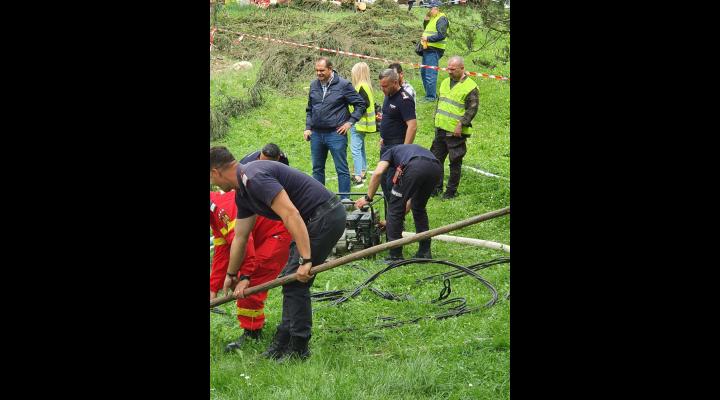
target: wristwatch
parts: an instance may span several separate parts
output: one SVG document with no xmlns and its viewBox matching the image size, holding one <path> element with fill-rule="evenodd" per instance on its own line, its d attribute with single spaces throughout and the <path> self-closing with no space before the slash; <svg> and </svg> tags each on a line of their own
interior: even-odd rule
<svg viewBox="0 0 720 400">
<path fill-rule="evenodd" d="M 299 256 L 299 265 L 304 265 L 306 263 L 311 262 L 311 259 L 306 259 L 301 256 Z"/>
<path fill-rule="evenodd" d="M 239 278 L 239 280 L 249 280 L 250 278 L 250 276 L 246 275 L 240 275 Z"/>
<path fill-rule="evenodd" d="M 364 197 L 365 200 L 369 202 L 372 202 L 373 200 L 374 199 L 366 194 Z"/>
</svg>

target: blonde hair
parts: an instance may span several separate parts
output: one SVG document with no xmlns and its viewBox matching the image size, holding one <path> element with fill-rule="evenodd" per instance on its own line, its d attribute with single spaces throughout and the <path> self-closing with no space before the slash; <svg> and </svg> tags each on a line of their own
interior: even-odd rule
<svg viewBox="0 0 720 400">
<path fill-rule="evenodd" d="M 368 65 L 364 62 L 358 62 L 352 67 L 351 72 L 351 81 L 353 86 L 356 87 L 359 83 L 363 83 L 370 87 L 371 90 L 373 90 L 372 85 L 370 79 L 370 74 Z"/>
</svg>

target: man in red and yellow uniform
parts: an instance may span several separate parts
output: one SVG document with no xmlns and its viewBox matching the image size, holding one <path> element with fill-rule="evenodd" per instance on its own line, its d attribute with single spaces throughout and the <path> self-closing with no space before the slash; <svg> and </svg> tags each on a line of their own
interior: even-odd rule
<svg viewBox="0 0 720 400">
<path fill-rule="evenodd" d="M 238 273 L 239 279 L 250 279 L 249 286 L 255 286 L 275 279 L 286 264 L 289 256 L 291 236 L 281 221 L 276 221 L 258 216 L 246 247 L 246 256 Z M 234 235 L 234 226 L 238 208 L 235 203 L 235 190 L 228 192 L 210 192 L 210 223 L 214 238 L 214 251 L 210 281 L 210 299 L 215 298 L 223 286 L 228 267 L 230 248 Z M 265 321 L 264 302 L 267 297 L 267 290 L 237 300 L 237 316 L 240 326 L 245 331 L 238 340 L 227 345 L 226 351 L 240 348 L 247 338 L 259 339 Z"/>
</svg>

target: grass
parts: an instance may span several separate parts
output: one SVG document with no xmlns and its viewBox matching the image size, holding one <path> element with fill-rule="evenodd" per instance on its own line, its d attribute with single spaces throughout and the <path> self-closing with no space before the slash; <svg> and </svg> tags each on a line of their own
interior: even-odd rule
<svg viewBox="0 0 720 400">
<path fill-rule="evenodd" d="M 425 319 L 417 323 L 389 329 L 375 329 L 379 316 L 391 316 L 402 319 L 438 313 L 441 309 L 428 302 L 438 297 L 443 282 L 435 281 L 417 285 L 415 279 L 449 270 L 439 265 L 409 265 L 386 273 L 373 283 L 373 287 L 398 294 L 410 294 L 414 300 L 401 302 L 384 300 L 367 290 L 339 307 L 315 302 L 313 336 L 311 343 L 312 357 L 304 363 L 291 362 L 281 365 L 259 357 L 270 341 L 281 312 L 281 294 L 279 289 L 271 289 L 266 306 L 267 325 L 264 338 L 241 351 L 229 354 L 222 352 L 226 343 L 236 338 L 241 332 L 234 316 L 211 314 L 210 373 L 211 399 L 509 399 L 509 300 L 504 299 L 510 288 L 508 263 L 494 266 L 479 272 L 500 292 L 498 304 L 459 317 L 442 320 Z M 463 164 L 502 176 L 507 179 L 492 178 L 464 169 L 458 197 L 450 202 L 432 198 L 428 205 L 431 229 L 509 205 L 509 83 L 475 77 L 480 90 L 480 109 L 473 123 L 475 127 Z M 268 142 L 275 142 L 288 155 L 291 165 L 309 174 L 311 170 L 309 143 L 303 140 L 307 88 L 313 75 L 311 70 L 299 79 L 287 81 L 284 89 L 266 89 L 263 93 L 264 105 L 231 118 L 227 136 L 211 145 L 225 145 L 239 158 Z M 222 24 L 245 24 L 246 29 L 264 25 L 263 34 L 298 37 L 324 31 L 333 24 L 361 16 L 351 12 L 302 12 L 292 9 L 265 10 L 228 6 L 219 19 Z M 237 57 L 255 52 L 258 56 L 267 43 L 245 39 L 248 48 L 227 47 L 219 52 L 227 64 L 245 59 L 254 63 L 250 71 L 235 71 L 230 68 L 211 74 L 211 105 L 220 92 L 243 98 L 263 67 L 260 57 Z M 312 291 L 352 289 L 385 265 L 369 259 L 352 263 L 368 272 L 345 265 L 318 275 Z M 451 243 L 433 241 L 433 256 L 467 266 L 508 254 L 502 252 Z M 510 244 L 508 215 L 455 231 L 452 235 L 472 237 Z M 488 290 L 471 278 L 452 279 L 452 297 L 465 297 L 469 307 L 480 307 L 491 298 Z M 419 127 L 415 143 L 429 148 L 433 138 L 432 116 L 434 104 L 419 103 L 417 111 Z M 374 166 L 379 158 L 378 135 L 369 134 L 366 141 L 368 164 Z M 509 76 L 509 63 L 489 72 L 472 62 L 476 54 L 466 56 L 466 70 Z M 379 26 L 398 24 L 419 26 L 423 10 L 415 10 L 415 18 L 374 21 Z M 398 47 L 386 50 L 399 60 L 419 61 L 410 48 Z M 349 77 L 349 68 L 359 60 L 349 57 L 335 57 L 340 76 Z M 406 77 L 421 97 L 424 93 L 418 71 L 406 67 Z M 327 188 L 338 190 L 333 160 L 329 156 L 326 168 Z M 449 55 L 459 53 L 461 46 L 450 39 L 447 55 L 440 60 L 444 67 Z M 418 245 L 412 244 L 403 249 L 406 257 L 413 254 Z M 499 48 L 490 46 L 481 56 L 490 58 Z M 384 65 L 369 63 L 374 77 Z M 412 215 L 407 216 L 405 230 L 413 231 Z M 451 23 L 461 13 L 452 9 L 448 11 Z M 234 315 L 234 302 L 220 307 Z M 320 54 L 309 50 L 296 50 L 314 58 Z M 352 157 L 348 149 L 348 162 L 352 166 Z M 441 71 L 439 79 L 448 76 Z M 366 191 L 366 186 L 353 191 Z M 350 327 L 355 330 L 338 331 Z"/>
</svg>

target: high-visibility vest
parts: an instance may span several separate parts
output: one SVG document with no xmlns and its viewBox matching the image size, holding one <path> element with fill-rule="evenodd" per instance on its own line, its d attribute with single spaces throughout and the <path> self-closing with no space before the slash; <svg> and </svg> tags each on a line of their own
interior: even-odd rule
<svg viewBox="0 0 720 400">
<path fill-rule="evenodd" d="M 358 93 L 362 87 L 368 96 L 369 103 L 365 111 L 360 120 L 355 123 L 355 128 L 357 132 L 376 132 L 375 106 L 373 93 L 368 84 L 360 82 L 355 88 Z M 351 113 L 354 111 L 354 107 L 349 104 L 349 109 Z"/>
<path fill-rule="evenodd" d="M 454 132 L 456 125 L 462 118 L 465 112 L 465 99 L 470 92 L 477 87 L 476 83 L 468 76 L 462 81 L 455 84 L 451 90 L 450 85 L 451 78 L 446 78 L 441 84 L 439 91 L 439 98 L 438 105 L 435 116 L 435 127 L 442 129 L 449 132 Z M 469 133 L 469 127 L 463 125 L 461 133 Z"/>
<path fill-rule="evenodd" d="M 427 37 L 432 36 L 437 33 L 437 27 L 436 25 L 438 20 L 442 17 L 446 17 L 445 13 L 438 12 L 435 16 L 429 20 L 422 35 L 423 37 Z M 427 46 L 434 47 L 441 49 L 445 49 L 447 40 L 447 36 L 440 41 L 436 42 L 427 42 Z"/>
</svg>

